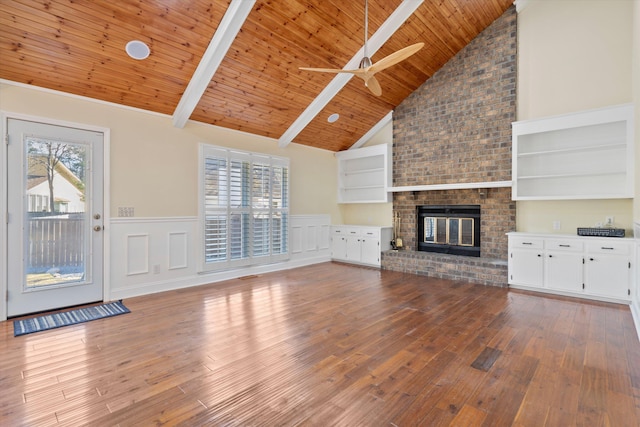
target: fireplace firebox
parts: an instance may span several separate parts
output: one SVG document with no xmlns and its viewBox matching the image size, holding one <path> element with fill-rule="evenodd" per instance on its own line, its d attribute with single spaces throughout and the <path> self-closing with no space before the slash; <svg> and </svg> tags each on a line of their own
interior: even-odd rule
<svg viewBox="0 0 640 427">
<path fill-rule="evenodd" d="M 417 207 L 417 250 L 421 251 L 442 253 L 474 257 L 480 257 L 480 205 L 422 205 Z"/>
</svg>

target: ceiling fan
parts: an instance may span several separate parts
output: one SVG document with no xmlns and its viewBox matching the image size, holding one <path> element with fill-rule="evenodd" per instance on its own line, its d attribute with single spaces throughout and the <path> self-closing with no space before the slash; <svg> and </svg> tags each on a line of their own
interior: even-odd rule
<svg viewBox="0 0 640 427">
<path fill-rule="evenodd" d="M 368 0 L 365 0 L 364 41 L 364 56 L 361 60 L 358 69 L 347 69 L 315 68 L 302 67 L 298 68 L 301 70 L 322 72 L 335 73 L 349 73 L 357 76 L 364 80 L 365 85 L 374 95 L 379 96 L 383 93 L 378 81 L 375 77 L 375 74 L 402 61 L 420 50 L 425 45 L 422 42 L 414 44 L 399 50 L 383 58 L 375 63 L 372 62 L 367 53 L 368 29 Z"/>
</svg>

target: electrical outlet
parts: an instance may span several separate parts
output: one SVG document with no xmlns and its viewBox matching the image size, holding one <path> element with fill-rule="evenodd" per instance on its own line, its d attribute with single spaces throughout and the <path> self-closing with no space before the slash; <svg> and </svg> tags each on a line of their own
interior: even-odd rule
<svg viewBox="0 0 640 427">
<path fill-rule="evenodd" d="M 555 220 L 554 222 L 553 220 L 553 230 L 560 230 L 561 228 L 561 222 L 559 220 Z"/>
<path fill-rule="evenodd" d="M 153 274 L 159 274 L 160 272 L 160 266 L 159 264 L 155 264 L 153 267 Z"/>
<path fill-rule="evenodd" d="M 614 223 L 614 217 L 612 216 L 606 216 L 605 219 L 605 226 L 608 227 L 613 227 Z"/>
</svg>

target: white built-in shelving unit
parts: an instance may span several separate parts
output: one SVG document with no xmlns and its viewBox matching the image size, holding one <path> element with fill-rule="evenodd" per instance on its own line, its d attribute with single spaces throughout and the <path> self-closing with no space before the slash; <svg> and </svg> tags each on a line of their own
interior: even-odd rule
<svg viewBox="0 0 640 427">
<path fill-rule="evenodd" d="M 392 180 L 391 157 L 391 144 L 381 144 L 368 147 L 344 151 L 335 153 L 338 160 L 338 203 L 382 203 L 391 202 L 391 195 L 388 191 Z"/>
<path fill-rule="evenodd" d="M 611 107 L 513 123 L 513 190 L 513 200 L 596 199 L 630 198 L 634 196 L 634 183 L 633 108 L 631 104 Z"/>
</svg>

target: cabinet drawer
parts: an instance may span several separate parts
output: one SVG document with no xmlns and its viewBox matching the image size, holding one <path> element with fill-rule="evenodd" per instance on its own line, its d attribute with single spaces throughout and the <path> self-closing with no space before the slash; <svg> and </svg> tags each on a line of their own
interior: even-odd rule
<svg viewBox="0 0 640 427">
<path fill-rule="evenodd" d="M 380 237 L 380 231 L 375 229 L 373 230 L 363 229 L 365 230 L 361 230 L 361 236 L 367 238 L 379 239 Z"/>
<path fill-rule="evenodd" d="M 331 230 L 331 234 L 335 236 L 345 236 L 347 235 L 347 231 L 346 228 L 340 227 L 332 227 Z"/>
<path fill-rule="evenodd" d="M 567 251 L 571 252 L 573 251 L 582 252 L 584 248 L 584 242 L 573 240 L 550 239 L 546 241 L 546 249 L 550 250 L 559 251 Z"/>
<path fill-rule="evenodd" d="M 520 236 L 515 237 L 510 237 L 509 241 L 512 248 L 523 248 L 542 249 L 544 240 L 540 238 L 535 238 Z"/>
<path fill-rule="evenodd" d="M 348 236 L 360 236 L 361 234 L 361 230 L 357 228 L 346 228 L 345 230 L 345 234 Z"/>
<path fill-rule="evenodd" d="M 627 255 L 631 253 L 632 246 L 628 242 L 602 241 L 596 242 L 589 242 L 587 245 L 587 249 L 588 253 L 604 253 L 622 255 Z"/>
</svg>

